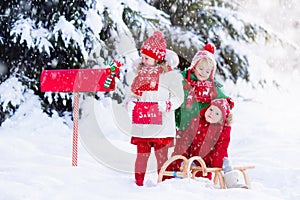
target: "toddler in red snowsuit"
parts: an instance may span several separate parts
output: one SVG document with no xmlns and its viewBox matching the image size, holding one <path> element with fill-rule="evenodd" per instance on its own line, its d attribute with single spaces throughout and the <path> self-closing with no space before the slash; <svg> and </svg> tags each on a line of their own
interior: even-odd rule
<svg viewBox="0 0 300 200">
<path fill-rule="evenodd" d="M 177 152 L 181 152 L 180 154 L 188 158 L 195 156 L 201 156 L 205 162 L 208 167 L 222 167 L 224 157 L 228 157 L 228 153 L 227 150 L 229 145 L 230 139 L 230 135 L 231 127 L 226 125 L 228 116 L 230 112 L 230 107 L 228 101 L 225 99 L 216 99 L 212 100 L 208 107 L 201 110 L 198 118 L 193 118 L 189 126 L 186 131 L 190 134 L 183 134 L 181 140 L 179 140 L 180 144 L 177 144 Z M 181 162 L 182 161 L 178 160 L 169 165 L 168 170 L 175 171 L 180 171 Z M 211 179 L 211 173 L 206 177 Z M 175 151 L 172 155 L 176 155 Z"/>
<path fill-rule="evenodd" d="M 201 111 L 199 116 L 200 116 L 198 127 L 195 137 L 194 137 L 190 146 L 186 152 L 189 153 L 188 157 L 198 156 L 202 157 L 208 167 L 222 167 L 224 157 L 228 157 L 228 153 L 227 151 L 229 144 L 230 140 L 230 136 L 231 126 L 226 126 L 226 120 L 230 112 L 230 107 L 226 99 L 221 99 L 217 100 L 213 100 L 208 108 Z"/>
</svg>

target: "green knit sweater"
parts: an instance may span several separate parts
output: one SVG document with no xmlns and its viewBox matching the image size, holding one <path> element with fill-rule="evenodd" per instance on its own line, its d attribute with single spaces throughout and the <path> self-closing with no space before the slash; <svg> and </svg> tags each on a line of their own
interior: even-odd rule
<svg viewBox="0 0 300 200">
<path fill-rule="evenodd" d="M 194 101 L 191 108 L 186 108 L 186 102 L 188 95 L 189 91 L 188 89 L 184 89 L 184 101 L 181 106 L 175 112 L 176 128 L 177 126 L 178 130 L 182 131 L 186 130 L 190 123 L 191 119 L 196 117 L 199 115 L 199 111 L 204 108 L 206 108 L 209 104 L 210 103 L 197 102 L 195 99 Z M 215 99 L 220 99 L 227 98 L 229 97 L 225 95 L 221 89 L 222 86 L 223 88 L 223 85 L 215 80 L 215 85 L 217 93 L 217 95 Z M 191 79 L 197 81 L 197 78 L 193 75 L 195 74 L 191 73 Z M 182 72 L 183 77 L 185 78 L 186 77 L 187 72 L 186 70 Z M 183 86 L 188 82 L 184 79 L 183 82 Z"/>
</svg>

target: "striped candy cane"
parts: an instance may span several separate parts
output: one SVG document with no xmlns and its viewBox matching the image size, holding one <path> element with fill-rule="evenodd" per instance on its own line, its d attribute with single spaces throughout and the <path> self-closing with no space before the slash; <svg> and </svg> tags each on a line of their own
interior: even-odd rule
<svg viewBox="0 0 300 200">
<path fill-rule="evenodd" d="M 78 148 L 78 128 L 79 110 L 79 96 L 80 96 L 78 92 L 75 92 L 74 95 L 73 116 L 73 140 L 72 157 L 72 166 L 77 166 Z"/>
<path fill-rule="evenodd" d="M 104 83 L 104 88 L 109 88 L 110 85 L 113 79 L 118 76 L 120 68 L 122 64 L 121 63 L 117 61 L 111 62 L 108 64 L 107 60 L 106 62 L 105 60 L 104 65 L 108 66 L 106 65 L 109 65 L 109 68 L 111 72 L 110 76 L 108 76 Z"/>
</svg>

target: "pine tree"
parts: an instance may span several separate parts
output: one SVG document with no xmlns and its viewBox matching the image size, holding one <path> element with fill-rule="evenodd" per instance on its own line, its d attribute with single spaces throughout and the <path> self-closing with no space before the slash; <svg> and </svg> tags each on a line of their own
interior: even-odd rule
<svg viewBox="0 0 300 200">
<path fill-rule="evenodd" d="M 0 23 L 2 28 L 0 31 L 0 60 L 8 69 L 6 74 L 1 75 L 1 82 L 12 76 L 18 77 L 21 82 L 42 98 L 43 104 L 45 111 L 51 115 L 54 108 L 61 116 L 64 111 L 71 111 L 72 107 L 72 103 L 70 95 L 62 95 L 58 93 L 50 95 L 54 100 L 49 103 L 48 99 L 49 97 L 40 92 L 39 85 L 39 77 L 43 69 L 64 69 L 81 68 L 84 61 L 82 50 L 76 41 L 71 38 L 68 42 L 63 37 L 63 33 L 59 30 L 54 33 L 55 25 L 61 17 L 73 23 L 74 27 L 86 33 L 85 45 L 89 46 L 88 28 L 83 25 L 81 21 L 84 20 L 85 15 L 83 9 L 87 8 L 85 1 L 63 0 L 56 1 L 34 0 L 30 1 L 1 1 L 0 8 L 1 14 Z M 25 31 L 29 31 L 32 37 L 31 44 L 25 37 Z M 14 113 L 10 111 L 16 108 L 1 108 L 6 113 Z M 43 31 L 42 34 L 37 31 Z"/>
<path fill-rule="evenodd" d="M 155 0 L 146 0 L 148 8 L 136 10 L 123 2 L 119 11 L 122 15 L 122 20 L 116 19 L 109 7 L 99 6 L 102 1 L 92 0 L 32 0 L 28 1 L 22 0 L 0 1 L 0 67 L 5 65 L 7 70 L 0 70 L 0 82 L 4 81 L 10 77 L 17 77 L 27 89 L 31 89 L 41 97 L 44 111 L 50 115 L 56 110 L 60 116 L 72 109 L 72 99 L 70 94 L 63 94 L 57 93 L 49 94 L 41 93 L 39 87 L 39 77 L 43 69 L 68 69 L 92 67 L 96 64 L 99 65 L 105 59 L 113 59 L 117 57 L 127 57 L 118 51 L 118 46 L 121 41 L 119 33 L 124 26 L 129 29 L 137 51 L 142 43 L 154 29 L 159 29 L 164 32 L 168 47 L 176 52 L 180 57 L 180 70 L 188 67 L 193 56 L 205 43 L 212 42 L 216 47 L 216 52 L 219 74 L 236 82 L 239 78 L 249 80 L 248 64 L 247 57 L 238 52 L 229 44 L 222 41 L 222 35 L 228 36 L 233 41 L 253 42 L 258 34 L 262 33 L 268 39 L 268 34 L 262 27 L 248 23 L 233 14 L 237 6 L 235 3 L 225 3 L 221 0 L 200 1 L 196 0 L 167 0 L 163 1 Z M 94 13 L 99 22 L 100 30 L 94 30 L 85 20 L 89 12 Z M 2 120 L 8 117 L 17 109 L 19 105 L 8 105 L 4 109 L 0 101 L 1 115 Z M 63 22 L 67 24 L 79 34 L 81 35 L 80 39 L 70 36 L 58 25 Z M 143 9 L 148 9 L 151 5 L 158 9 L 154 17 L 145 14 Z M 115 92 L 110 96 L 121 102 L 124 94 Z M 233 25 L 238 22 L 243 30 L 239 30 Z M 30 32 L 31 38 L 25 38 L 26 32 Z M 95 97 L 100 99 L 101 95 L 96 94 Z"/>
<path fill-rule="evenodd" d="M 169 0 L 164 1 L 154 0 L 147 0 L 148 3 L 165 12 L 169 15 L 173 27 L 178 27 L 179 31 L 183 34 L 186 32 L 190 32 L 194 34 L 192 39 L 200 41 L 203 44 L 210 42 L 216 46 L 216 54 L 219 74 L 223 76 L 224 79 L 232 79 L 235 83 L 239 77 L 248 81 L 249 81 L 249 73 L 248 68 L 249 64 L 246 56 L 238 52 L 229 44 L 224 43 L 219 35 L 226 35 L 234 41 L 254 42 L 257 34 L 263 32 L 267 37 L 268 33 L 261 27 L 242 20 L 233 14 L 239 5 L 233 2 L 229 3 L 221 0 L 200 1 L 196 0 L 185 1 Z M 182 40 L 179 34 L 175 41 L 169 41 L 169 45 L 177 52 L 180 54 L 182 62 L 181 69 L 183 69 L 189 66 L 189 62 L 192 58 L 192 57 L 201 47 L 191 41 L 191 46 L 187 49 L 181 46 L 187 41 Z M 242 29 L 238 31 L 234 24 L 235 23 L 239 23 Z M 169 33 L 171 36 L 174 31 L 170 31 Z"/>
</svg>

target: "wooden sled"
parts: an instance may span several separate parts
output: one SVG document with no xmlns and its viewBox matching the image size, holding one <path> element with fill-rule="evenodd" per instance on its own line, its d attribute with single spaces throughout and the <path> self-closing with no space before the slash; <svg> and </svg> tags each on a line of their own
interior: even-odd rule
<svg viewBox="0 0 300 200">
<path fill-rule="evenodd" d="M 163 176 L 173 176 L 185 178 L 188 177 L 188 170 L 186 168 L 188 165 L 188 159 L 184 156 L 180 155 L 176 155 L 170 158 L 170 159 L 166 161 L 162 167 L 158 176 L 158 183 L 161 182 L 162 182 Z M 166 171 L 166 168 L 173 162 L 177 160 L 181 160 L 185 163 L 184 164 L 182 168 L 182 171 L 177 172 L 173 171 Z"/>
<path fill-rule="evenodd" d="M 222 168 L 213 168 L 207 167 L 203 159 L 199 156 L 195 156 L 188 159 L 185 157 L 181 155 L 176 155 L 172 157 L 167 161 L 166 161 L 162 167 L 158 176 L 158 183 L 162 182 L 164 176 L 174 176 L 184 178 L 190 178 L 194 179 L 197 172 L 202 172 L 203 176 L 206 176 L 210 171 L 213 175 L 213 182 L 216 186 L 219 182 L 220 189 L 226 189 L 225 181 L 223 176 L 224 172 L 223 172 Z M 246 170 L 248 169 L 252 169 L 254 168 L 253 164 L 248 166 L 233 166 L 234 170 L 238 170 L 242 173 L 244 180 L 245 184 L 249 190 L 250 188 L 250 183 Z M 166 171 L 167 167 L 173 162 L 177 160 L 183 160 L 184 164 L 181 168 L 179 172 L 173 171 Z M 192 164 L 195 163 L 199 163 L 199 167 Z"/>
</svg>

